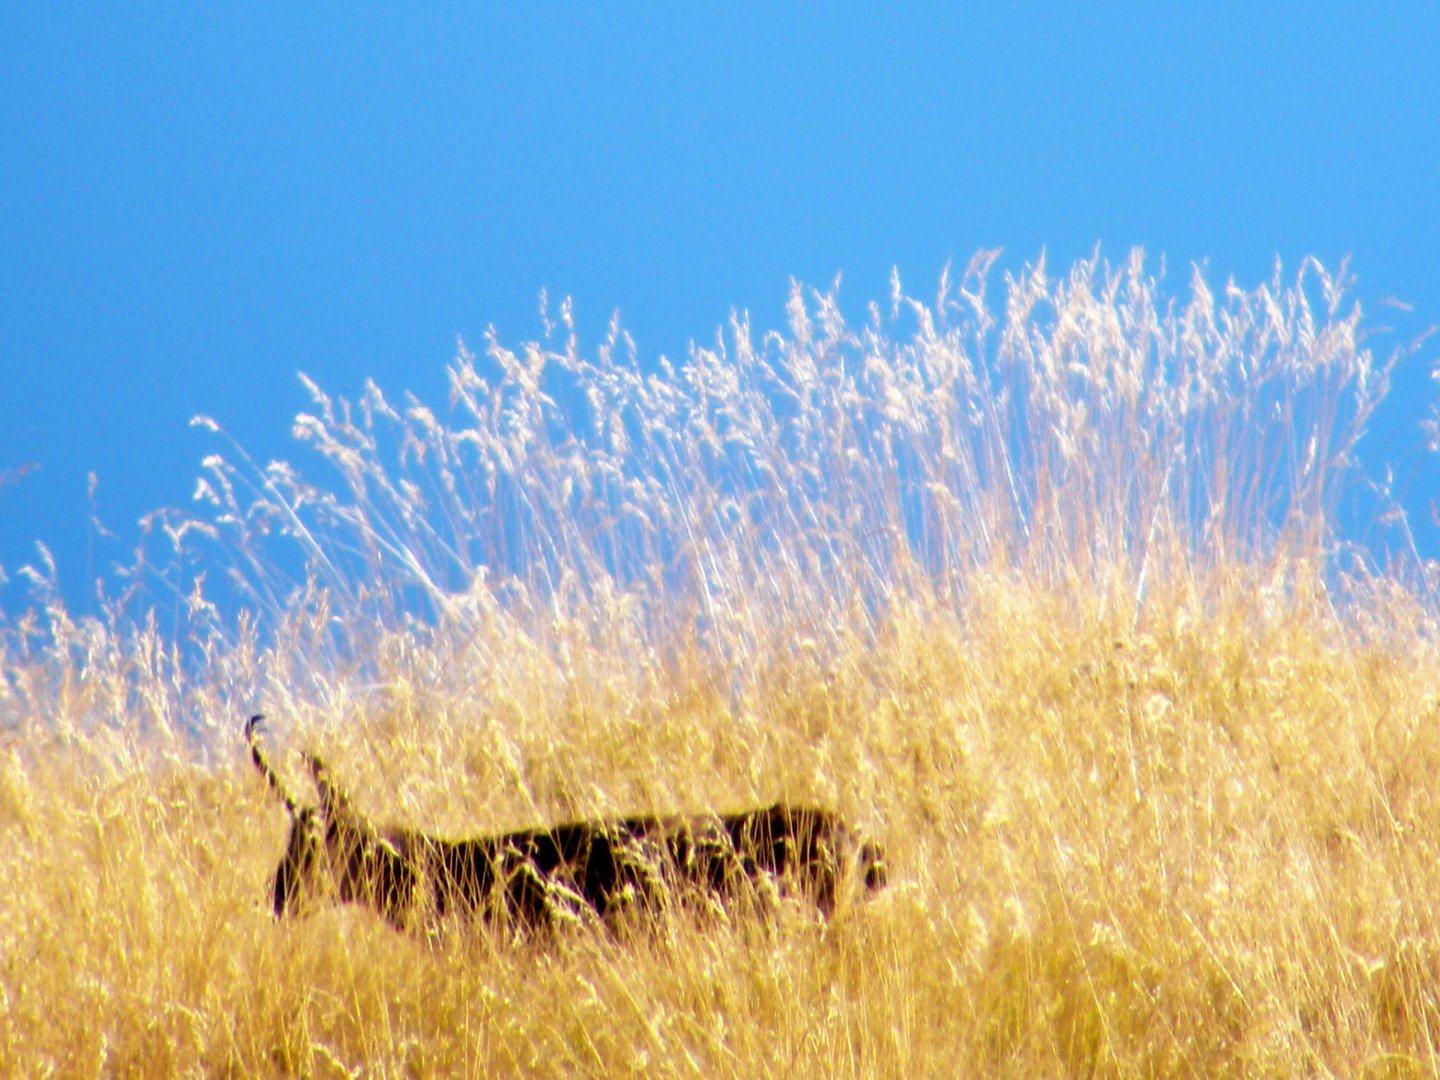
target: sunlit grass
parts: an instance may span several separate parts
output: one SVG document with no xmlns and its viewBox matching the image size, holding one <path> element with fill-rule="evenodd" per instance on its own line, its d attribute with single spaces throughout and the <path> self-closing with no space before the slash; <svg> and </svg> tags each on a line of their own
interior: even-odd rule
<svg viewBox="0 0 1440 1080">
<path fill-rule="evenodd" d="M 1355 441 L 1384 388 L 1335 279 L 1311 263 L 1294 284 L 1168 299 L 1135 258 L 1125 267 L 1083 264 L 1059 282 L 1029 270 L 986 301 L 984 259 L 929 307 L 903 297 L 851 330 L 831 297 L 794 297 L 789 331 L 756 339 L 742 321 L 679 368 L 640 372 L 617 329 L 593 361 L 583 357 L 562 309 L 552 343 L 458 358 L 449 416 L 371 391 L 354 408 L 324 397 L 296 426 L 324 463 L 250 466 L 237 446 L 207 461 L 196 514 L 153 516 L 149 543 L 99 620 L 73 620 L 35 572 L 37 608 L 5 631 L 0 778 L 0 1073 L 19 1075 L 629 1075 L 662 1076 L 1427 1075 L 1440 1070 L 1440 942 L 1429 913 L 1440 882 L 1440 678 L 1433 609 L 1399 578 L 1369 574 L 1332 532 Z M 243 756 L 239 725 L 257 707 L 271 713 L 277 764 L 302 791 L 298 750 L 320 747 L 367 814 L 457 837 L 606 812 L 728 809 L 785 798 L 828 804 L 886 844 L 891 888 L 823 925 L 796 904 L 772 923 L 667 921 L 633 934 L 569 933 L 544 947 L 477 932 L 402 936 L 364 909 L 329 909 L 293 923 L 272 920 L 266 893 L 284 835 L 285 813 Z"/>
</svg>

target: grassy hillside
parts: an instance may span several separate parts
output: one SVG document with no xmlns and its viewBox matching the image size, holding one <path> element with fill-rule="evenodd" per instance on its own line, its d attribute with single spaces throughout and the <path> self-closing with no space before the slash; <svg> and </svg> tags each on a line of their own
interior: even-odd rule
<svg viewBox="0 0 1440 1080">
<path fill-rule="evenodd" d="M 1430 908 L 1440 889 L 1440 678 L 1432 604 L 1404 579 L 1365 572 L 1332 531 L 1352 445 L 1383 387 L 1334 279 L 1311 264 L 1296 281 L 1216 298 L 1198 277 L 1184 302 L 1168 301 L 1135 257 L 1125 268 L 1086 263 L 1057 283 L 1038 268 L 1008 283 L 999 313 L 985 297 L 983 260 L 928 307 L 896 293 L 893 316 L 850 331 L 830 297 L 795 298 L 789 333 L 754 340 L 743 322 L 677 370 L 639 373 L 618 330 L 594 361 L 580 357 L 561 310 L 553 343 L 457 360 L 450 417 L 371 393 L 353 408 L 321 396 L 296 432 L 322 452 L 307 478 L 289 465 L 250 466 L 237 449 L 207 462 L 198 514 L 156 516 L 149 546 L 99 620 L 72 620 L 35 571 L 36 610 L 7 628 L 0 696 L 0 1073 L 7 1075 L 637 1075 L 650 1076 L 1427 1075 L 1440 1071 L 1440 946 Z M 478 932 L 405 937 L 357 907 L 277 923 L 266 892 L 285 837 L 285 812 L 244 758 L 239 726 L 258 707 L 270 713 L 277 766 L 307 800 L 299 751 L 318 748 L 371 816 L 457 837 L 606 812 L 730 809 L 784 797 L 830 804 L 887 846 L 891 886 L 825 924 L 796 903 L 772 922 L 671 920 L 539 945 Z"/>
</svg>

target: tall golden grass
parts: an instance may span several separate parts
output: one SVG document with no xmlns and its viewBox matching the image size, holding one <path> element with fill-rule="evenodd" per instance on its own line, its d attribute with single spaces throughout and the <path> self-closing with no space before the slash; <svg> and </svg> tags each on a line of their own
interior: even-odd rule
<svg viewBox="0 0 1440 1080">
<path fill-rule="evenodd" d="M 1184 298 L 1169 298 L 1137 254 L 1118 268 L 1093 259 L 1052 280 L 1042 262 L 1008 279 L 996 305 L 986 255 L 924 305 L 900 291 L 858 331 L 844 323 L 835 295 L 793 293 L 788 331 L 756 337 L 742 317 L 679 367 L 637 365 L 619 328 L 587 359 L 562 305 L 544 343 L 457 358 L 448 416 L 370 388 L 354 406 L 320 393 L 296 433 L 320 452 L 310 469 L 251 463 L 237 444 L 206 460 L 195 512 L 153 514 L 145 543 L 96 618 L 73 618 L 35 567 L 33 610 L 6 625 L 0 693 L 0 1075 L 483 1076 L 1428 1075 L 1440 1072 L 1440 940 L 1431 911 L 1440 889 L 1440 668 L 1433 603 L 1400 573 L 1376 574 L 1338 539 L 1333 520 L 1359 434 L 1386 387 L 1338 275 L 1308 261 L 1294 279 L 1215 296 L 1199 271 Z M 239 724 L 259 706 L 272 715 L 277 764 L 302 791 L 298 750 L 319 748 L 370 815 L 457 836 L 605 812 L 724 809 L 786 797 L 831 805 L 886 843 L 891 888 L 823 923 L 795 904 L 769 924 L 669 921 L 621 935 L 579 932 L 539 945 L 470 932 L 404 937 L 360 908 L 273 921 L 266 890 L 284 838 L 284 811 L 244 758 Z"/>
</svg>

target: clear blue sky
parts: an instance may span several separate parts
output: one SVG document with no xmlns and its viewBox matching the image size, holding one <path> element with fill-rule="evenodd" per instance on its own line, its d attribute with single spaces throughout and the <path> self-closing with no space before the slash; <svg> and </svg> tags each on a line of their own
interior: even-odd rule
<svg viewBox="0 0 1440 1080">
<path fill-rule="evenodd" d="M 892 265 L 918 295 L 930 295 L 942 265 L 999 245 L 1014 266 L 1046 249 L 1054 265 L 1101 249 L 1119 259 L 1132 244 L 1168 257 L 1172 288 L 1184 288 L 1190 260 L 1209 259 L 1213 279 L 1266 280 L 1276 259 L 1352 257 L 1365 307 L 1410 335 L 1440 320 L 1440 3 L 1082 4 L 583 5 L 79 4 L 60 2 L 0 8 L 0 473 L 34 461 L 41 468 L 0 491 L 0 563 L 13 573 L 40 538 L 56 552 L 67 594 L 86 595 L 86 472 L 99 474 L 98 512 L 124 538 L 146 509 L 188 503 L 200 458 L 217 444 L 187 420 L 211 413 L 257 457 L 296 457 L 289 422 L 308 401 L 294 374 L 302 369 L 334 393 L 354 394 L 366 378 L 440 402 L 457 335 L 476 343 L 491 322 L 511 344 L 538 335 L 537 292 L 573 296 L 584 336 L 597 342 L 617 307 L 646 359 L 682 355 L 689 339 L 708 340 L 731 307 L 750 309 L 760 327 L 779 325 L 789 277 L 825 285 L 841 271 L 848 310 L 885 295 Z M 1429 399 L 1432 346 L 1406 371 L 1365 457 L 1396 462 L 1417 515 L 1440 490 L 1413 423 Z M 1378 307 L 1389 296 L 1414 304 L 1413 317 Z"/>
</svg>

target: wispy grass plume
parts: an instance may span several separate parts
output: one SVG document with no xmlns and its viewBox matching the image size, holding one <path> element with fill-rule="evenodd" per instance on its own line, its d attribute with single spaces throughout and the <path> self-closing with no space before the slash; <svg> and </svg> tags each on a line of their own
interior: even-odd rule
<svg viewBox="0 0 1440 1080">
<path fill-rule="evenodd" d="M 982 254 L 929 305 L 905 295 L 897 278 L 888 313 L 874 307 L 858 329 L 843 320 L 836 293 L 791 292 L 788 331 L 757 335 L 743 315 L 679 366 L 640 364 L 617 323 L 592 357 L 584 355 L 566 303 L 542 340 L 512 350 L 491 336 L 480 356 L 463 347 L 450 370 L 450 407 L 443 414 L 407 395 L 397 404 L 371 383 L 357 403 L 335 399 L 307 380 L 314 407 L 297 418 L 294 434 L 325 462 L 305 473 L 285 461 L 258 467 L 239 447 L 207 458 L 197 492 L 203 512 L 168 529 L 174 541 L 212 540 L 194 566 L 228 571 L 232 595 L 273 623 L 306 595 L 367 618 L 342 621 L 341 637 L 378 622 L 471 625 L 501 616 L 523 620 L 622 606 L 652 639 L 698 630 L 719 654 L 747 655 L 761 637 L 778 632 L 825 636 L 924 594 L 954 605 L 979 573 L 1013 572 L 1034 585 L 1081 584 L 1141 609 L 1147 587 L 1197 583 L 1212 568 L 1242 566 L 1259 576 L 1328 569 L 1337 550 L 1333 509 L 1353 466 L 1353 449 L 1388 380 L 1358 339 L 1359 307 L 1344 305 L 1345 279 L 1308 260 L 1289 284 L 1280 277 L 1249 292 L 1229 284 L 1218 297 L 1198 268 L 1184 297 L 1168 297 L 1136 251 L 1121 267 L 1092 258 L 1054 280 L 1043 261 L 1005 279 L 1002 298 L 991 300 L 994 254 Z"/>
</svg>

